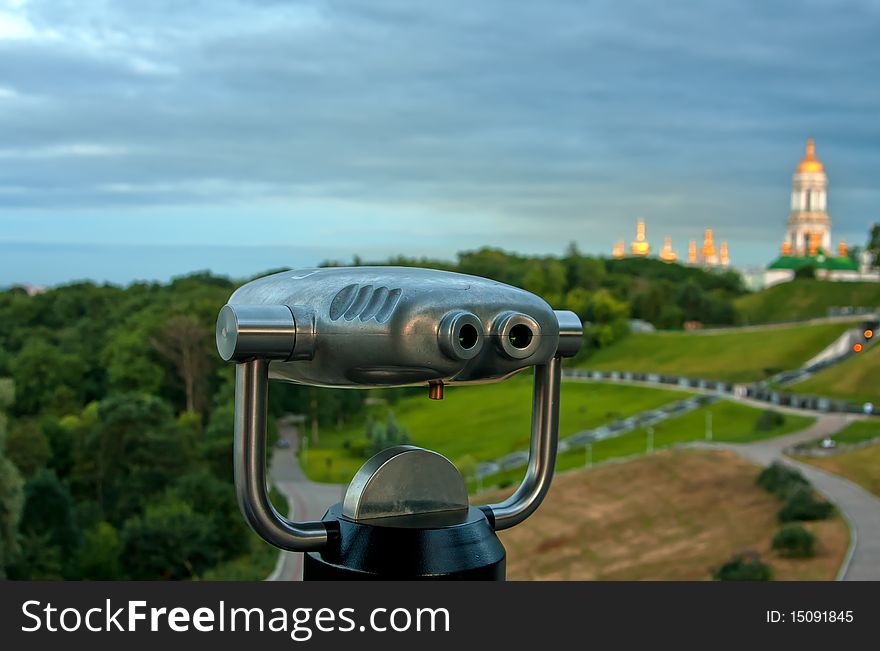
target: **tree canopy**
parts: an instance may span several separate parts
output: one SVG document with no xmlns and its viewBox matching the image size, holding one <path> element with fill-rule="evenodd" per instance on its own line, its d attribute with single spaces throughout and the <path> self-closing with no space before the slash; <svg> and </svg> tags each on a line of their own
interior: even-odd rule
<svg viewBox="0 0 880 651">
<path fill-rule="evenodd" d="M 124 287 L 83 282 L 56 287 L 34 295 L 15 289 L 0 292 L 0 577 L 58 579 L 183 579 L 222 575 L 221 567 L 249 558 L 258 545 L 239 515 L 232 484 L 233 370 L 216 355 L 212 334 L 217 313 L 239 283 L 201 271 L 166 283 L 137 283 Z M 582 255 L 573 244 L 560 256 L 523 256 L 488 247 L 461 253 L 454 262 L 400 257 L 378 263 L 439 268 L 492 278 L 539 294 L 554 307 L 573 310 L 586 322 L 584 356 L 627 335 L 629 318 L 641 318 L 663 328 L 680 328 L 687 319 L 710 324 L 734 323 L 732 299 L 744 291 L 738 276 L 645 259 L 609 260 Z M 305 416 L 310 436 L 317 437 L 322 429 L 341 426 L 364 410 L 363 392 L 274 384 L 268 400 L 272 418 L 291 412 Z M 367 437 L 372 451 L 406 440 L 406 433 L 392 420 L 372 425 Z M 385 392 L 392 403 L 405 389 Z"/>
</svg>

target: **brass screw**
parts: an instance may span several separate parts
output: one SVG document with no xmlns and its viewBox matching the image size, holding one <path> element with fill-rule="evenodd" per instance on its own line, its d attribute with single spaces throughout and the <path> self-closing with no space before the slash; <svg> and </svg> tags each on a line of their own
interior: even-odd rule
<svg viewBox="0 0 880 651">
<path fill-rule="evenodd" d="M 429 399 L 434 400 L 442 400 L 444 397 L 444 386 L 442 381 L 430 381 L 429 384 L 428 395 Z"/>
</svg>

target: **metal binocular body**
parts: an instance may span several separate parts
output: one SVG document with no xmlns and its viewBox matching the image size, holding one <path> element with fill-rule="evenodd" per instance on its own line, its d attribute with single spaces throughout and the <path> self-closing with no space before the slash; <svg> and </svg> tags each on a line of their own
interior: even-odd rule
<svg viewBox="0 0 880 651">
<path fill-rule="evenodd" d="M 262 538 L 281 549 L 307 552 L 303 578 L 504 578 L 504 551 L 494 532 L 520 523 L 539 506 L 551 483 L 556 454 L 561 358 L 575 355 L 581 345 L 582 324 L 574 312 L 556 311 L 533 293 L 487 279 L 437 270 L 395 267 L 295 269 L 252 281 L 235 291 L 219 314 L 216 334 L 218 351 L 224 360 L 236 362 L 234 453 L 236 491 L 243 516 Z M 504 502 L 471 508 L 463 478 L 450 462 L 435 452 L 411 446 L 388 448 L 367 461 L 351 482 L 342 503 L 332 507 L 321 522 L 294 522 L 280 515 L 269 501 L 265 471 L 268 378 L 320 387 L 361 388 L 427 386 L 429 397 L 442 399 L 444 386 L 501 381 L 529 367 L 535 368 L 529 465 L 520 487 Z"/>
</svg>

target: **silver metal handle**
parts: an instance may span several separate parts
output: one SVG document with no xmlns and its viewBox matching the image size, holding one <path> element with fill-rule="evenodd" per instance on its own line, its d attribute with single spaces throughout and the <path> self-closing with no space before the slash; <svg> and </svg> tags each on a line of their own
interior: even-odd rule
<svg viewBox="0 0 880 651">
<path fill-rule="evenodd" d="M 558 436 L 561 370 L 561 359 L 555 356 L 547 364 L 535 366 L 534 377 L 532 417 L 529 461 L 525 477 L 515 492 L 503 502 L 480 506 L 496 531 L 513 527 L 528 518 L 542 502 L 551 484 L 555 466 Z"/>
<path fill-rule="evenodd" d="M 234 438 L 234 473 L 236 493 L 241 512 L 254 531 L 270 544 L 289 551 L 307 551 L 323 549 L 330 541 L 330 533 L 324 522 L 294 522 L 280 515 L 272 505 L 268 494 L 266 464 L 268 373 L 270 359 L 250 359 L 236 365 Z"/>
</svg>

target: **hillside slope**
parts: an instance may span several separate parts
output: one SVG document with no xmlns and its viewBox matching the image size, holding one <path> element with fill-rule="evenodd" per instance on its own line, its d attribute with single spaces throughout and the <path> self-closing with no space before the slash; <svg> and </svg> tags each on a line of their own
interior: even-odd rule
<svg viewBox="0 0 880 651">
<path fill-rule="evenodd" d="M 831 366 L 802 382 L 791 385 L 789 390 L 836 398 L 848 399 L 857 402 L 871 401 L 880 408 L 880 344 L 874 344 L 861 353 L 853 355 L 839 364 Z"/>
<path fill-rule="evenodd" d="M 532 385 L 530 377 L 522 375 L 501 383 L 448 388 L 443 401 L 430 401 L 422 392 L 402 399 L 395 405 L 375 405 L 370 416 L 374 422 L 385 423 L 389 410 L 394 412 L 396 423 L 407 429 L 413 444 L 436 450 L 456 462 L 467 456 L 476 461 L 488 461 L 529 447 Z M 605 384 L 566 382 L 562 388 L 559 431 L 563 437 L 678 400 L 690 394 L 673 389 Z M 308 476 L 319 481 L 348 481 L 365 460 L 363 449 L 366 443 L 365 420 L 360 418 L 340 429 L 324 428 L 317 444 L 310 446 L 303 464 Z"/>
<path fill-rule="evenodd" d="M 864 448 L 843 452 L 825 457 L 797 457 L 800 461 L 811 464 L 832 473 L 849 479 L 876 495 L 880 496 L 880 443 Z"/>
<path fill-rule="evenodd" d="M 848 545 L 848 531 L 840 518 L 805 525 L 818 537 L 819 549 L 813 559 L 781 559 L 770 551 L 770 542 L 778 527 L 776 516 L 780 502 L 754 484 L 759 469 L 729 451 L 674 450 L 620 464 L 608 464 L 592 470 L 564 473 L 557 477 L 542 507 L 523 524 L 500 534 L 508 553 L 508 579 L 518 580 L 708 580 L 712 568 L 726 561 L 733 553 L 754 549 L 773 567 L 777 580 L 833 580 Z M 498 499 L 502 494 L 476 496 L 475 503 Z"/>
<path fill-rule="evenodd" d="M 732 381 L 757 381 L 779 371 L 797 368 L 836 339 L 850 325 L 843 323 L 825 323 L 821 324 L 713 332 L 667 332 L 647 334 L 633 334 L 587 358 L 580 366 L 588 369 L 665 373 Z"/>
<path fill-rule="evenodd" d="M 789 321 L 827 316 L 828 308 L 845 306 L 880 307 L 880 283 L 858 282 L 835 282 L 804 279 L 781 284 L 737 298 L 734 302 L 739 322 L 743 324 L 753 324 Z"/>
</svg>

